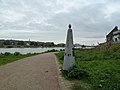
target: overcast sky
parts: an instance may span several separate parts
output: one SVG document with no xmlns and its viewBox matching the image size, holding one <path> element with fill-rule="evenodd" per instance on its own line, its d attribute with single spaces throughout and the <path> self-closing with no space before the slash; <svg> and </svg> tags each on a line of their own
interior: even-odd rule
<svg viewBox="0 0 120 90">
<path fill-rule="evenodd" d="M 9 39 L 26 40 L 45 41 L 52 41 L 56 43 L 65 43 L 68 26 L 69 23 L 73 24 L 72 25 L 73 32 L 74 36 L 74 43 L 86 44 L 93 45 L 91 44 L 96 44 L 98 42 L 104 42 L 106 34 L 110 32 L 116 25 L 120 28 L 120 0 L 0 0 L 0 39 Z"/>
</svg>

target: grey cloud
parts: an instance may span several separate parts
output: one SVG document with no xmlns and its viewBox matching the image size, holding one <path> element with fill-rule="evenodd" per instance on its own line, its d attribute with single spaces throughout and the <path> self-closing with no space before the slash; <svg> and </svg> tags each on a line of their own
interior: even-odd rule
<svg viewBox="0 0 120 90">
<path fill-rule="evenodd" d="M 119 0 L 113 1 L 115 0 L 99 0 L 101 1 L 95 0 L 73 0 L 68 0 L 70 1 L 62 0 L 0 0 L 0 32 L 1 30 L 0 38 L 8 38 L 23 39 L 30 38 L 42 41 L 42 40 L 47 41 L 61 42 L 65 42 L 66 33 L 68 28 L 67 27 L 67 26 L 70 22 L 73 26 L 74 36 L 76 40 L 75 39 L 76 42 L 85 43 L 96 43 L 96 41 L 105 41 L 105 36 L 113 27 L 117 25 L 120 26 L 119 23 L 120 19 L 119 18 L 120 14 L 119 7 L 120 2 Z"/>
</svg>

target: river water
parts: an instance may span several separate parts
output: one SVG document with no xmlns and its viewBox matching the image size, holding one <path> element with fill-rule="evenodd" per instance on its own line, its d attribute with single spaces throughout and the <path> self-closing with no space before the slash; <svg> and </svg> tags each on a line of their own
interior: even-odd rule
<svg viewBox="0 0 120 90">
<path fill-rule="evenodd" d="M 0 48 L 0 53 L 10 52 L 11 53 L 20 52 L 21 54 L 34 53 L 40 53 L 50 50 L 55 49 L 56 50 L 65 49 L 60 47 L 56 47 L 54 48 Z"/>
</svg>

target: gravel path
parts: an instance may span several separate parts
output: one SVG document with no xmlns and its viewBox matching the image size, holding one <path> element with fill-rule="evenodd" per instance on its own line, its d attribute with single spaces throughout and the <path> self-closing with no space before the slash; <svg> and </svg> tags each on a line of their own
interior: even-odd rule
<svg viewBox="0 0 120 90">
<path fill-rule="evenodd" d="M 52 53 L 45 53 L 47 54 L 43 54 L 26 58 L 21 60 L 16 61 L 2 66 L 0 66 L 0 90 L 61 90 L 61 86 L 60 88 L 58 77 L 59 78 L 57 67 L 55 59 L 55 55 Z"/>
</svg>

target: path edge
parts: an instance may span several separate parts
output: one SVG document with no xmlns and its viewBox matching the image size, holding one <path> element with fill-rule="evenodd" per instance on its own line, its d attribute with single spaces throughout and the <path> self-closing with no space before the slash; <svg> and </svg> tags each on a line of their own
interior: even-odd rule
<svg viewBox="0 0 120 90">
<path fill-rule="evenodd" d="M 61 63 L 59 63 L 57 58 L 55 54 L 56 53 L 53 53 L 55 58 L 55 60 L 57 67 L 58 80 L 59 84 L 61 90 L 71 90 L 72 84 L 70 81 L 64 79 L 64 78 L 61 74 L 61 70 L 60 72 L 62 65 L 59 64 Z"/>
</svg>

